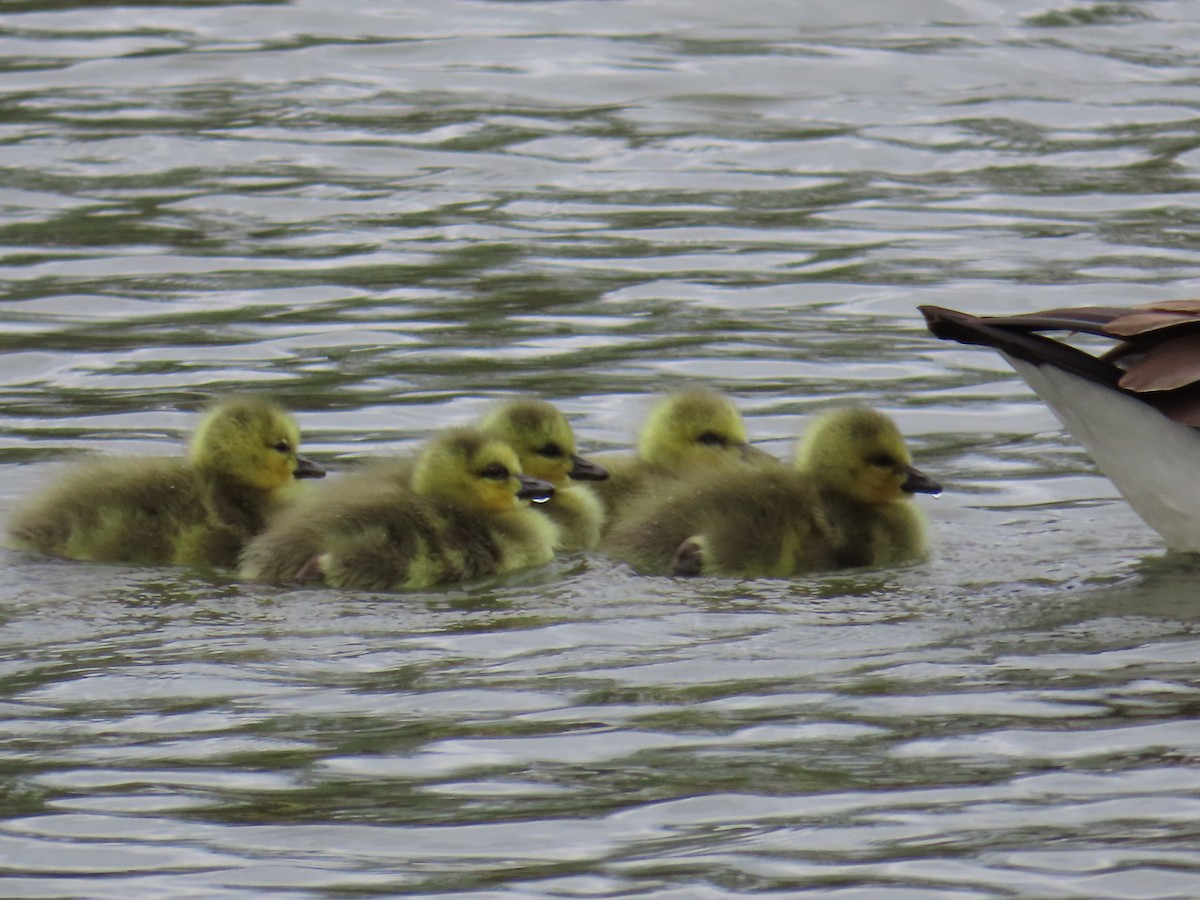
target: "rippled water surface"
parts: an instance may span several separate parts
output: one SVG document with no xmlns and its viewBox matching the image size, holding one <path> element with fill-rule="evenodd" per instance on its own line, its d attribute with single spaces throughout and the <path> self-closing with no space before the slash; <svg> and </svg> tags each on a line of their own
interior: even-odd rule
<svg viewBox="0 0 1200 900">
<path fill-rule="evenodd" d="M 896 416 L 921 466 L 948 486 L 927 508 L 940 547 L 928 565 L 791 582 L 643 579 L 599 556 L 578 556 L 508 578 L 408 596 L 259 589 L 189 572 L 72 564 L 3 551 L 0 613 L 0 896 L 45 898 L 434 896 L 455 897 L 1193 898 L 1200 895 L 1200 562 L 1167 553 L 1031 393 L 989 352 L 938 342 L 923 332 L 918 302 L 991 312 L 1196 295 L 1200 209 L 1200 19 L 1191 3 L 1149 2 L 587 0 L 583 2 L 85 3 L 0 2 L 0 500 L 5 510 L 77 451 L 174 453 L 210 394 L 261 389 L 296 409 L 312 454 L 332 468 L 413 446 L 434 428 L 470 420 L 499 395 L 534 391 L 562 405 L 586 450 L 624 448 L 656 392 L 697 381 L 732 394 L 762 446 L 783 457 L 812 412 L 844 400 L 868 401 Z"/>
</svg>

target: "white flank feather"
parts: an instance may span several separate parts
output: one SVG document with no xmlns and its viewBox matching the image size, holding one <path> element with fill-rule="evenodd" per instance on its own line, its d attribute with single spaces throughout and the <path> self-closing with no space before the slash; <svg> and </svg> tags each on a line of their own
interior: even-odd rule
<svg viewBox="0 0 1200 900">
<path fill-rule="evenodd" d="M 1098 467 L 1113 483 L 1139 516 L 1164 538 L 1171 550 L 1200 551 L 1200 431 L 1170 420 L 1150 406 L 1128 396 L 1049 365 L 1037 365 L 1003 354 L 1024 381 L 1041 397 L 1072 436 L 1086 449 Z"/>
</svg>

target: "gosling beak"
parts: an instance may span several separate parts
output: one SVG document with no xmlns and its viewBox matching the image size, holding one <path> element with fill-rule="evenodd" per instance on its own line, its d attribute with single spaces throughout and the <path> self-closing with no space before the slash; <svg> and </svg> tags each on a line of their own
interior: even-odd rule
<svg viewBox="0 0 1200 900">
<path fill-rule="evenodd" d="M 575 480 L 596 481 L 606 480 L 609 476 L 608 471 L 601 466 L 574 454 L 571 458 L 573 466 L 568 473 L 568 477 Z"/>
<path fill-rule="evenodd" d="M 918 493 L 939 494 L 943 491 L 940 484 L 914 467 L 910 466 L 905 468 L 906 479 L 901 486 L 901 490 L 907 493 Z"/>
<path fill-rule="evenodd" d="M 326 475 L 326 471 L 316 463 L 311 460 L 301 456 L 297 456 L 297 465 L 293 472 L 294 479 L 313 478 L 322 478 Z"/>
<path fill-rule="evenodd" d="M 516 494 L 519 499 L 527 499 L 537 503 L 544 503 L 552 497 L 555 491 L 554 486 L 547 482 L 521 474 L 516 476 L 520 483 L 520 487 Z"/>
<path fill-rule="evenodd" d="M 765 461 L 778 462 L 771 454 L 748 443 L 744 443 L 736 445 L 739 451 L 740 457 L 743 462 L 750 464 L 760 463 Z"/>
</svg>

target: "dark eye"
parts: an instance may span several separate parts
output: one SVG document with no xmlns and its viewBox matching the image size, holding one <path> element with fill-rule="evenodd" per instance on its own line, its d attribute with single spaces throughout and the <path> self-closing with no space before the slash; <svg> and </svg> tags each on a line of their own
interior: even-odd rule
<svg viewBox="0 0 1200 900">
<path fill-rule="evenodd" d="M 866 458 L 866 462 L 873 466 L 884 468 L 896 468 L 896 463 L 893 457 L 886 453 L 880 453 Z"/>
<path fill-rule="evenodd" d="M 564 455 L 562 448 L 555 443 L 551 442 L 536 450 L 536 454 L 549 458 L 553 458 L 560 457 Z"/>
<path fill-rule="evenodd" d="M 273 445 L 272 449 L 280 453 L 290 453 L 291 447 L 287 441 L 280 441 Z"/>
<path fill-rule="evenodd" d="M 728 440 L 723 436 L 714 432 L 705 432 L 696 439 L 698 443 L 709 446 L 722 447 L 728 445 Z"/>
<path fill-rule="evenodd" d="M 485 467 L 480 473 L 481 478 L 500 480 L 509 478 L 509 471 L 503 464 L 497 463 L 492 463 Z"/>
</svg>

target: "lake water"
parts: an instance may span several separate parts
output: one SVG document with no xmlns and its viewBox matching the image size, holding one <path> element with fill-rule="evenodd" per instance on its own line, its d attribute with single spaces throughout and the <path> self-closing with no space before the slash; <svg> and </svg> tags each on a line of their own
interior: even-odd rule
<svg viewBox="0 0 1200 900">
<path fill-rule="evenodd" d="M 183 571 L 94 566 L 0 553 L 0 896 L 19 898 L 301 897 L 576 898 L 1194 898 L 1200 895 L 1200 561 L 1167 553 L 1039 403 L 993 353 L 932 340 L 914 307 L 925 302 L 988 313 L 1193 296 L 1200 292 L 1200 18 L 1186 2 L 641 0 L 86 4 L 13 0 L 0 4 L 0 501 L 6 510 L 76 451 L 174 453 L 211 393 L 263 390 L 295 409 L 313 455 L 331 468 L 410 447 L 512 392 L 541 393 L 571 415 L 584 451 L 625 447 L 657 392 L 698 382 L 730 393 L 762 447 L 784 457 L 811 414 L 842 401 L 865 401 L 896 416 L 921 466 L 947 486 L 941 499 L 922 498 L 939 545 L 928 565 L 785 582 L 640 578 L 596 555 L 499 580 L 410 595 L 259 589 Z"/>
</svg>

